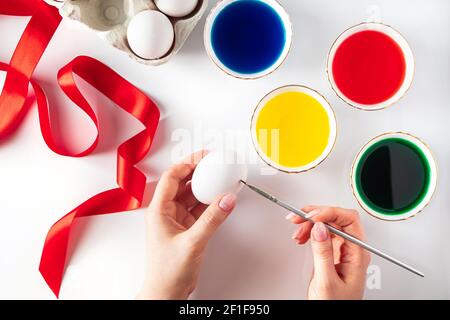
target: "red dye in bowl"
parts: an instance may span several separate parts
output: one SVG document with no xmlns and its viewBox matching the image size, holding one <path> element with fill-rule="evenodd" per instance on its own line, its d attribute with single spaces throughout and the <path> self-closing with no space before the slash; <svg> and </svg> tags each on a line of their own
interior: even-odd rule
<svg viewBox="0 0 450 320">
<path fill-rule="evenodd" d="M 344 40 L 337 49 L 334 56 L 332 66 L 332 71 L 335 84 L 344 96 L 356 103 L 366 105 L 375 105 L 386 101 L 395 95 L 401 87 L 405 79 L 406 63 L 403 51 L 399 44 L 389 36 L 379 31 L 368 30 L 355 33 Z"/>
</svg>

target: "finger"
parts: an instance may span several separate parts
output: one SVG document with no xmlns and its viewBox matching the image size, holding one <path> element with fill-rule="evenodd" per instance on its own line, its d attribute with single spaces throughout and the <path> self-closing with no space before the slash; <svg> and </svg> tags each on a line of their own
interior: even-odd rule
<svg viewBox="0 0 450 320">
<path fill-rule="evenodd" d="M 339 264 L 341 262 L 342 250 L 342 246 L 344 242 L 344 239 L 340 237 L 334 236 L 336 237 L 332 237 L 333 250 L 334 262 L 335 265 Z"/>
<path fill-rule="evenodd" d="M 185 158 L 181 161 L 181 163 L 198 165 L 197 164 L 208 154 L 208 151 L 206 150 L 202 150 L 195 152 Z"/>
<path fill-rule="evenodd" d="M 189 209 L 193 207 L 199 203 L 199 202 L 195 197 L 194 195 L 193 195 L 191 182 L 188 182 L 185 187 L 184 191 L 180 196 L 179 194 L 178 200 L 185 208 Z"/>
<path fill-rule="evenodd" d="M 183 159 L 180 163 L 185 164 L 192 165 L 190 164 L 194 165 L 194 169 L 201 160 L 205 157 L 208 152 L 209 151 L 203 150 L 201 150 L 190 155 Z M 179 196 L 185 192 L 189 186 L 188 184 L 192 178 L 194 170 L 192 170 L 192 172 L 183 179 L 180 184 L 178 189 L 177 196 Z"/>
<path fill-rule="evenodd" d="M 299 216 L 298 215 L 291 212 L 292 213 L 287 214 L 285 218 L 286 220 L 290 221 L 295 224 L 300 224 L 307 221 L 303 218 Z"/>
<path fill-rule="evenodd" d="M 318 207 L 309 213 L 308 217 L 310 217 L 313 221 L 318 222 L 322 222 L 338 226 L 339 227 L 346 232 L 359 239 L 362 240 L 364 239 L 364 232 L 360 220 L 358 212 L 355 210 L 346 209 L 335 207 Z"/>
<path fill-rule="evenodd" d="M 236 195 L 232 194 L 226 194 L 226 195 L 217 199 L 211 204 L 207 208 L 199 217 L 195 224 L 188 230 L 192 242 L 197 244 L 206 246 L 206 245 L 209 240 L 219 227 L 226 219 L 235 207 L 236 203 Z"/>
<path fill-rule="evenodd" d="M 158 203 L 175 200 L 180 186 L 181 181 L 189 175 L 194 169 L 193 165 L 187 164 L 178 164 L 171 167 L 163 173 L 156 187 L 152 203 Z"/>
<path fill-rule="evenodd" d="M 184 228 L 185 226 L 187 230 L 188 229 L 196 222 L 196 220 L 192 215 L 188 213 L 185 217 L 185 218 L 182 224 L 183 224 Z"/>
<path fill-rule="evenodd" d="M 309 222 L 303 224 L 306 226 L 302 229 L 302 231 L 300 235 L 299 235 L 297 240 L 298 244 L 303 244 L 307 243 L 311 236 L 311 232 L 314 225 L 313 223 Z M 333 243 L 333 248 L 334 246 L 334 241 L 337 236 L 334 236 L 336 235 L 330 233 Z M 342 239 L 342 240 L 344 239 L 340 238 L 338 239 Z"/>
<path fill-rule="evenodd" d="M 329 284 L 333 281 L 337 274 L 334 263 L 333 252 L 333 247 L 331 238 L 328 230 L 323 223 L 319 222 L 314 224 L 311 233 L 311 245 L 313 254 L 314 266 L 315 278 L 323 284 Z"/>
<path fill-rule="evenodd" d="M 295 224 L 299 224 L 308 221 L 295 213 L 290 212 L 290 213 L 286 215 L 285 219 L 290 221 Z M 303 208 L 302 209 L 303 212 L 308 213 L 320 207 L 318 206 L 311 205 Z"/>
<path fill-rule="evenodd" d="M 302 207 L 302 211 L 305 211 L 303 212 L 308 213 L 314 210 L 322 207 L 323 206 L 314 205 L 311 205 L 307 206 L 303 208 Z"/>
<path fill-rule="evenodd" d="M 205 153 L 203 150 L 192 154 L 182 161 L 181 163 L 174 165 L 167 170 L 163 173 L 159 182 L 156 187 L 153 199 L 154 199 L 156 203 L 160 203 L 166 201 L 170 201 L 175 199 L 179 190 L 181 182 L 187 178 L 191 175 L 199 161 L 201 160 Z"/>
<path fill-rule="evenodd" d="M 307 243 L 310 238 L 311 231 L 314 225 L 315 224 L 311 224 L 313 223 L 308 222 L 305 227 L 301 235 L 300 234 L 299 244 L 303 244 Z"/>
<path fill-rule="evenodd" d="M 190 181 L 192 180 L 193 170 L 189 175 L 180 182 L 178 188 L 177 193 L 175 198 L 177 199 L 181 196 L 188 190 Z"/>
<path fill-rule="evenodd" d="M 175 219 L 178 223 L 183 224 L 186 218 L 189 214 L 188 210 L 181 204 L 178 202 L 171 202 L 174 203 L 176 208 L 175 215 Z"/>
<path fill-rule="evenodd" d="M 208 205 L 201 203 L 199 203 L 191 209 L 191 214 L 197 221 L 198 219 L 208 207 Z"/>
<path fill-rule="evenodd" d="M 293 234 L 292 237 L 298 244 L 304 244 L 309 240 L 310 234 L 313 224 L 310 222 L 307 222 L 300 224 Z"/>
<path fill-rule="evenodd" d="M 299 241 L 300 236 L 302 232 L 302 230 L 304 227 L 303 223 L 302 225 L 301 223 L 296 229 L 292 235 L 292 239 L 298 241 Z"/>
</svg>

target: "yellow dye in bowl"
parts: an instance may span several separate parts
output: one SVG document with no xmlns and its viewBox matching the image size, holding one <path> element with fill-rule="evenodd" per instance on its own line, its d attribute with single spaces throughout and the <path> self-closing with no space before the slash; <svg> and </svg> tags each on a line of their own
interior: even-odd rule
<svg viewBox="0 0 450 320">
<path fill-rule="evenodd" d="M 288 170 L 293 169 L 307 170 L 317 164 L 325 158 L 330 150 L 335 138 L 335 124 L 334 114 L 328 104 L 328 111 L 323 104 L 325 100 L 321 103 L 311 94 L 306 93 L 308 89 L 300 86 L 296 89 L 287 87 L 279 89 L 273 92 L 266 97 L 255 114 L 256 119 L 253 120 L 253 130 L 256 130 L 256 139 L 259 146 L 259 151 L 274 164 L 278 167 L 283 167 Z M 329 138 L 333 132 L 333 139 Z M 332 119 L 334 126 L 330 125 Z M 318 95 L 314 90 L 314 95 Z"/>
</svg>

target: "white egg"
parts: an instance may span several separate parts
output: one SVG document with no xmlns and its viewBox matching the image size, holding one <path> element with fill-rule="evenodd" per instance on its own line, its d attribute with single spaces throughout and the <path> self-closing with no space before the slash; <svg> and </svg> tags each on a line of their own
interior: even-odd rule
<svg viewBox="0 0 450 320">
<path fill-rule="evenodd" d="M 183 17 L 188 15 L 193 12 L 196 7 L 198 3 L 198 0 L 154 0 L 155 4 L 158 8 L 160 10 L 167 15 L 173 17 Z"/>
<path fill-rule="evenodd" d="M 246 164 L 241 162 L 236 153 L 232 151 L 214 151 L 209 153 L 200 161 L 195 170 L 193 175 L 191 184 L 193 193 L 197 200 L 205 204 L 210 204 L 219 196 L 228 193 L 238 193 L 242 187 L 240 180 L 246 181 L 247 177 L 247 168 Z"/>
<path fill-rule="evenodd" d="M 128 43 L 132 51 L 141 58 L 150 60 L 160 58 L 168 53 L 172 46 L 174 41 L 174 30 L 171 22 L 165 15 L 158 11 L 154 10 L 145 10 L 134 16 L 128 25 L 127 34 Z"/>
</svg>

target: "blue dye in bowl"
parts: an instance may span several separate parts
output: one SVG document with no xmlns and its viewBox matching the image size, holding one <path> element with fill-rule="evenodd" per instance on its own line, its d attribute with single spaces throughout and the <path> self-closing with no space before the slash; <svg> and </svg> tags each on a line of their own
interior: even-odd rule
<svg viewBox="0 0 450 320">
<path fill-rule="evenodd" d="M 286 32 L 284 23 L 280 16 L 271 6 L 260 0 L 240 0 L 229 4 L 221 10 L 214 20 L 211 31 L 211 45 L 216 56 L 222 64 L 234 72 L 247 75 L 263 72 L 273 66 L 279 59 L 286 45 Z"/>
</svg>

